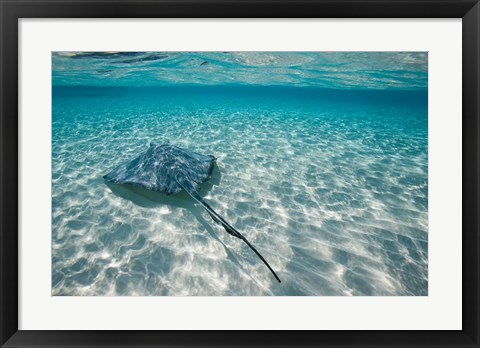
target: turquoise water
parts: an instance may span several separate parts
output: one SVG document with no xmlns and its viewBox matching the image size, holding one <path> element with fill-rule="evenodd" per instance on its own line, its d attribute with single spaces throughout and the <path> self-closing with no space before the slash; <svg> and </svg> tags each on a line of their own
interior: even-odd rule
<svg viewBox="0 0 480 348">
<path fill-rule="evenodd" d="M 427 56 L 422 53 L 247 53 L 53 53 L 52 148 L 52 295 L 252 295 L 428 295 L 428 153 Z M 211 220 L 210 216 L 187 195 L 182 193 L 170 197 L 133 188 L 106 184 L 101 177 L 118 165 L 146 149 L 151 142 L 167 141 L 218 158 L 212 179 L 201 188 L 204 199 L 252 242 L 274 269 L 282 281 L 279 285 L 257 256 L 241 241 L 231 236 Z"/>
</svg>

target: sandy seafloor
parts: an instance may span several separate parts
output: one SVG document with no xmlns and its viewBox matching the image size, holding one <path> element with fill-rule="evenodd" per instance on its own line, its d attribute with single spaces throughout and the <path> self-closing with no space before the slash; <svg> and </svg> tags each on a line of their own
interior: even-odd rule
<svg viewBox="0 0 480 348">
<path fill-rule="evenodd" d="M 52 144 L 52 295 L 134 296 L 237 295 L 428 295 L 428 127 L 426 91 L 336 91 L 319 89 L 278 87 L 165 87 L 158 88 L 115 88 L 53 87 Z M 251 241 L 274 268 L 283 282 L 279 285 L 265 266 L 244 243 L 228 234 L 184 193 L 169 197 L 126 187 L 106 184 L 102 177 L 116 166 L 146 149 L 151 142 L 168 140 L 173 144 L 216 157 L 217 163 L 212 180 L 200 192 L 213 208 Z"/>
</svg>

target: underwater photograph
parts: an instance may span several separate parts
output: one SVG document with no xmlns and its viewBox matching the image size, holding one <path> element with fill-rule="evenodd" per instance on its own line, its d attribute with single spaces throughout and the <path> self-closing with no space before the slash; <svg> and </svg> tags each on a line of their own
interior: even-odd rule
<svg viewBox="0 0 480 348">
<path fill-rule="evenodd" d="M 65 52 L 52 52 L 52 296 L 428 296 L 428 52 Z"/>
</svg>

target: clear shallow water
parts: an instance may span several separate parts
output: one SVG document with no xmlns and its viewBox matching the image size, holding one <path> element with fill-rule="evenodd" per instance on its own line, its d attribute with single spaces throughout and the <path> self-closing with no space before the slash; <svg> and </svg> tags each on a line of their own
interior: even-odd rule
<svg viewBox="0 0 480 348">
<path fill-rule="evenodd" d="M 64 86 L 77 84 L 80 68 L 73 76 L 59 75 L 54 63 L 54 83 L 63 87 L 53 87 L 52 148 L 52 294 L 60 295 L 428 295 L 428 158 L 427 90 L 356 90 L 331 90 L 309 87 L 248 85 L 212 86 L 168 85 L 157 87 L 132 88 L 114 87 L 126 81 L 114 80 L 110 87 Z M 160 142 L 166 139 L 180 146 L 217 157 L 217 167 L 211 182 L 203 186 L 201 193 L 214 209 L 248 238 L 269 262 L 283 281 L 279 285 L 257 257 L 244 243 L 228 234 L 184 193 L 169 197 L 136 189 L 106 184 L 102 177 L 118 164 L 145 150 L 151 142 Z M 113 58 L 83 57 L 75 60 L 97 62 Z"/>
</svg>

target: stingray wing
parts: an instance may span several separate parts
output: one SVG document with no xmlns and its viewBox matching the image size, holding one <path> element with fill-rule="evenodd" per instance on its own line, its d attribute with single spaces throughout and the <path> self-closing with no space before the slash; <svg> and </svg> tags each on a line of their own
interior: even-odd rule
<svg viewBox="0 0 480 348">
<path fill-rule="evenodd" d="M 179 187 L 172 187 L 175 181 L 168 177 L 168 168 L 161 165 L 163 163 L 161 158 L 154 159 L 155 155 L 150 147 L 147 151 L 143 152 L 135 157 L 117 166 L 109 173 L 102 178 L 108 181 L 117 184 L 125 184 L 132 185 L 155 191 L 166 193 L 170 191 L 172 193 L 178 192 L 181 188 Z"/>
<path fill-rule="evenodd" d="M 210 180 L 213 170 L 215 161 L 215 157 L 211 155 L 203 155 L 174 146 L 172 146 L 171 152 L 176 160 L 175 178 L 185 183 L 188 182 L 191 188 L 197 189 L 200 184 Z"/>
<path fill-rule="evenodd" d="M 165 193 L 169 195 L 177 193 L 182 189 L 178 182 L 180 180 L 191 188 L 196 190 L 198 185 L 208 180 L 211 176 L 213 169 L 215 157 L 208 155 L 203 155 L 174 146 L 167 143 L 168 144 L 157 145 L 151 144 L 149 149 L 130 160 L 114 168 L 111 172 L 104 176 L 104 179 L 115 184 L 127 184 L 141 187 L 146 189 Z"/>
</svg>

